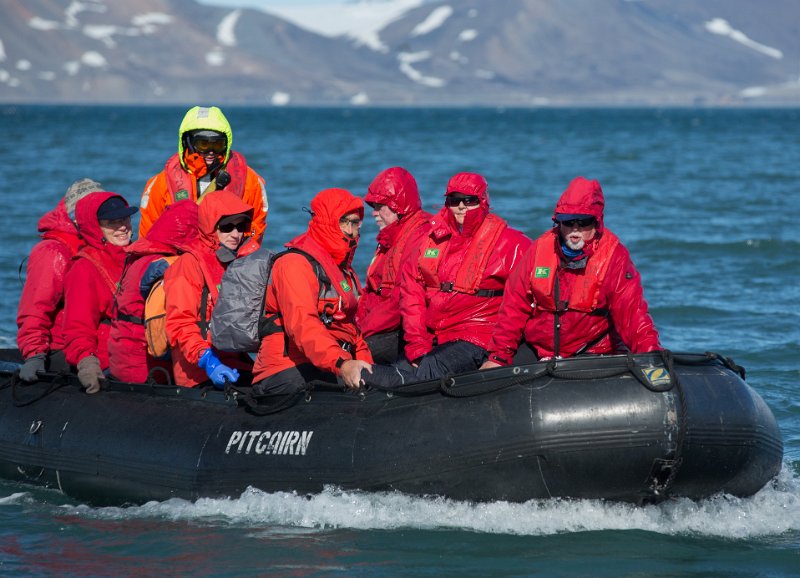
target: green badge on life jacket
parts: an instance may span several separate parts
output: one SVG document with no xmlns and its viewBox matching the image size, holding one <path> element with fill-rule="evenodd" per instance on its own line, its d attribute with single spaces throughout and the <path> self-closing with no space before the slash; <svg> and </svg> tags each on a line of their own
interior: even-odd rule
<svg viewBox="0 0 800 578">
<path fill-rule="evenodd" d="M 439 253 L 439 249 L 435 248 L 430 248 L 426 250 L 424 254 L 424 258 L 434 258 L 438 257 Z"/>
<path fill-rule="evenodd" d="M 351 291 L 351 287 L 347 281 L 346 280 L 342 280 L 340 283 L 340 285 L 345 292 L 349 292 Z"/>
<path fill-rule="evenodd" d="M 184 200 L 189 198 L 189 194 L 187 190 L 185 189 L 180 189 L 175 193 L 175 197 L 176 201 Z"/>
<path fill-rule="evenodd" d="M 535 270 L 534 274 L 535 278 L 546 278 L 550 276 L 550 271 L 552 270 L 548 267 L 536 267 Z"/>
</svg>

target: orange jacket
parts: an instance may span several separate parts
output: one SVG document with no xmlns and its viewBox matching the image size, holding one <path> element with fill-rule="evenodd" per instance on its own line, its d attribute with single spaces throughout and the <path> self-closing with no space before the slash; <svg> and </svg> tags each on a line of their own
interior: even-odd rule
<svg viewBox="0 0 800 578">
<path fill-rule="evenodd" d="M 354 320 L 361 286 L 351 264 L 358 240 L 346 238 L 339 226 L 339 219 L 348 213 L 357 212 L 363 217 L 363 205 L 361 200 L 343 189 L 328 189 L 319 193 L 311 202 L 312 218 L 307 232 L 287 243 L 287 247 L 299 249 L 313 257 L 322 267 L 331 283 L 331 289 L 320 299 L 319 282 L 308 259 L 304 255 L 290 253 L 278 259 L 272 267 L 272 283 L 267 287 L 265 309 L 267 315 L 279 314 L 283 331 L 263 337 L 253 370 L 254 383 L 293 366 L 310 363 L 322 370 L 338 374 L 341 360 L 360 359 L 372 363 L 371 354 Z M 334 318 L 327 328 L 320 318 L 320 314 L 324 309 Z M 347 352 L 342 347 L 342 341 L 352 345 L 352 352 Z"/>
<path fill-rule="evenodd" d="M 192 387 L 208 380 L 206 372 L 197 365 L 201 354 L 212 345 L 209 332 L 200 328 L 201 318 L 210 321 L 223 274 L 227 266 L 218 259 L 216 253 L 220 246 L 216 231 L 216 223 L 225 216 L 252 212 L 252 208 L 231 192 L 224 190 L 207 194 L 199 207 L 199 237 L 188 246 L 187 252 L 181 255 L 167 270 L 164 276 L 164 287 L 166 298 L 166 330 L 171 349 L 174 377 L 178 385 Z M 218 353 L 218 357 L 224 364 L 241 369 L 250 369 L 238 355 Z M 204 287 L 208 290 L 205 315 L 201 313 L 202 298 Z"/>
<path fill-rule="evenodd" d="M 190 198 L 196 201 L 201 198 L 198 194 L 197 179 L 178 162 L 178 154 L 174 154 L 167 162 L 164 170 L 149 179 L 145 187 L 140 204 L 140 214 L 139 237 L 144 237 L 166 206 L 184 198 Z M 252 240 L 246 242 L 240 251 L 241 255 L 249 254 L 259 247 L 266 227 L 266 219 L 268 211 L 268 201 L 265 180 L 246 164 L 244 157 L 233 151 L 226 167 L 231 169 L 231 182 L 224 190 L 235 194 L 253 210 L 253 219 L 251 232 Z M 240 182 L 244 174 L 244 185 Z M 189 195 L 184 197 L 181 193 Z"/>
</svg>

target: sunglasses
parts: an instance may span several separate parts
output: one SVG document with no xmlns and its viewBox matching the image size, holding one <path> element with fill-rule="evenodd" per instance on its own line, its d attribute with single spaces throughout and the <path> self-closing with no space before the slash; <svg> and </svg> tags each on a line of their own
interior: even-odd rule
<svg viewBox="0 0 800 578">
<path fill-rule="evenodd" d="M 339 221 L 341 225 L 348 225 L 355 226 L 357 227 L 361 225 L 362 221 L 363 220 L 355 218 L 349 219 L 344 218 Z"/>
<path fill-rule="evenodd" d="M 596 219 L 592 217 L 588 218 L 578 219 L 573 219 L 562 221 L 560 221 L 560 224 L 568 228 L 571 228 L 577 225 L 578 227 L 583 228 L 588 227 L 595 224 Z"/>
<path fill-rule="evenodd" d="M 241 221 L 243 222 L 232 223 L 228 223 L 218 226 L 218 230 L 223 233 L 230 233 L 235 229 L 239 232 L 246 232 L 250 227 L 250 223 L 247 221 Z"/>
<path fill-rule="evenodd" d="M 225 152 L 227 145 L 226 139 L 221 139 L 213 140 L 206 138 L 196 138 L 191 141 L 191 145 L 194 151 L 201 154 L 205 154 L 209 152 L 213 152 L 219 154 L 221 154 Z"/>
<path fill-rule="evenodd" d="M 468 196 L 452 195 L 448 195 L 445 199 L 445 206 L 450 207 L 458 207 L 462 203 L 467 207 L 479 206 L 480 202 L 480 198 L 477 196 Z"/>
</svg>

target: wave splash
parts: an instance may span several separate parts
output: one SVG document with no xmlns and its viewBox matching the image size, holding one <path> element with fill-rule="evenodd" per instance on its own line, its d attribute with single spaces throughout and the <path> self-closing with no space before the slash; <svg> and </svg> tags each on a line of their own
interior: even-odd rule
<svg viewBox="0 0 800 578">
<path fill-rule="evenodd" d="M 524 503 L 495 502 L 485 503 L 463 502 L 437 497 L 417 497 L 391 492 L 373 493 L 326 488 L 323 492 L 309 496 L 280 492 L 270 494 L 251 488 L 235 499 L 200 499 L 195 502 L 176 499 L 123 508 L 94 508 L 83 505 L 58 506 L 72 514 L 88 518 L 114 520 L 154 518 L 214 525 L 252 527 L 256 528 L 279 527 L 296 532 L 326 531 L 331 529 L 384 530 L 407 529 L 430 530 L 457 530 L 495 534 L 542 536 L 576 532 L 611 530 L 641 530 L 670 535 L 691 535 L 743 539 L 778 535 L 788 531 L 800 531 L 800 478 L 786 463 L 779 476 L 756 495 L 748 498 L 720 495 L 698 502 L 685 499 L 675 499 L 656 505 L 642 507 L 596 500 L 534 500 Z M 16 494 L 11 503 L 20 499 Z"/>
</svg>

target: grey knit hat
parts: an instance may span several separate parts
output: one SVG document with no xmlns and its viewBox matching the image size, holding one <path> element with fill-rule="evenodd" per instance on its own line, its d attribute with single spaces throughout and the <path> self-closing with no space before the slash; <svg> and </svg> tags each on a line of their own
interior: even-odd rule
<svg viewBox="0 0 800 578">
<path fill-rule="evenodd" d="M 64 196 L 65 206 L 70 219 L 74 221 L 75 216 L 74 214 L 76 205 L 79 200 L 90 193 L 104 191 L 102 185 L 98 182 L 88 178 L 84 178 L 76 181 L 68 188 Z"/>
</svg>

